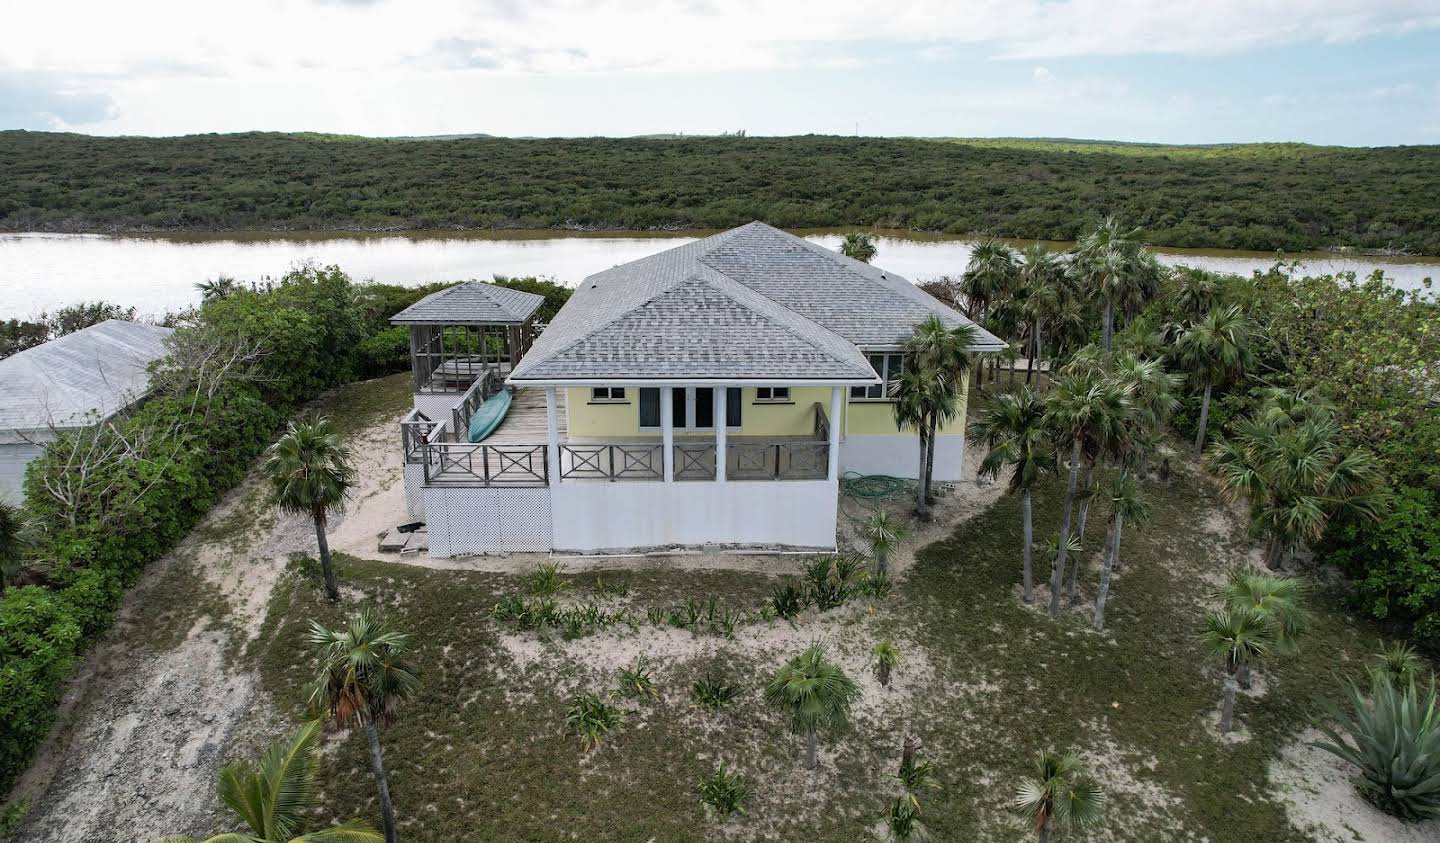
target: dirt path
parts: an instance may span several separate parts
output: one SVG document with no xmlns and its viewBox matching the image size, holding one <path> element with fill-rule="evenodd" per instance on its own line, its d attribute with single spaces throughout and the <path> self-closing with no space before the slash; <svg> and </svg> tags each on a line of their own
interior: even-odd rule
<svg viewBox="0 0 1440 843">
<path fill-rule="evenodd" d="M 167 834 L 189 833 L 204 838 L 214 832 L 219 805 L 213 791 L 220 766 L 229 758 L 254 754 L 283 729 L 255 673 L 238 656 L 259 631 L 273 588 L 293 552 L 315 553 L 314 527 L 304 518 L 281 515 L 265 504 L 264 489 L 254 473 L 221 501 L 172 553 L 150 566 L 139 584 L 127 595 L 113 627 L 76 668 L 51 737 L 11 796 L 29 801 L 30 814 L 12 839 L 28 841 L 148 841 Z M 374 551 L 375 533 L 404 510 L 395 418 L 383 418 L 349 438 L 360 474 L 346 515 L 331 523 L 331 543 L 337 550 Z M 153 619 L 178 608 L 195 616 L 170 639 L 156 643 Z"/>
</svg>

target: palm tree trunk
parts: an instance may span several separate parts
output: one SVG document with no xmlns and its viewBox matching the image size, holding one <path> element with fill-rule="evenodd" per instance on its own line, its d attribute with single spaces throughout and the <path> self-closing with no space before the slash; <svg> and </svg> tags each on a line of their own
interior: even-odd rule
<svg viewBox="0 0 1440 843">
<path fill-rule="evenodd" d="M 1194 449 L 1194 458 L 1198 460 L 1202 455 L 1206 435 L 1212 390 L 1212 384 L 1207 381 L 1204 387 L 1202 403 Z"/>
<path fill-rule="evenodd" d="M 1030 363 L 1032 370 L 1038 361 L 1043 362 L 1043 349 L 1042 340 L 1041 325 L 1038 321 L 1035 328 L 1034 351 Z M 1043 370 L 1037 377 L 1037 382 L 1039 377 L 1043 377 Z M 1029 383 L 1027 374 L 1027 384 Z"/>
<path fill-rule="evenodd" d="M 332 602 L 336 602 L 339 598 L 338 587 L 334 571 L 326 532 L 327 516 L 323 507 L 317 507 L 314 512 L 314 522 L 321 565 L 328 599 Z"/>
<path fill-rule="evenodd" d="M 1244 663 L 1239 666 L 1236 672 L 1236 677 L 1239 687 L 1246 689 L 1250 689 L 1252 685 L 1250 674 L 1250 667 L 1248 663 Z"/>
<path fill-rule="evenodd" d="M 1026 488 L 1023 493 L 1022 501 L 1024 546 L 1023 551 L 1023 601 L 1026 605 L 1033 603 L 1033 576 L 1032 565 L 1033 543 L 1032 496 L 1031 489 Z"/>
<path fill-rule="evenodd" d="M 1078 539 L 1083 545 L 1088 514 L 1088 508 L 1095 492 L 1092 488 L 1095 465 L 1093 460 L 1087 462 L 1085 478 L 1082 487 L 1087 493 L 1086 497 L 1080 501 L 1078 516 L 1078 522 L 1076 533 Z M 1078 574 L 1081 561 L 1081 554 L 1076 554 L 1072 560 L 1068 574 L 1067 597 L 1068 604 L 1072 605 L 1076 602 L 1077 596 Z"/>
<path fill-rule="evenodd" d="M 1039 843 L 1050 843 L 1051 835 L 1051 830 L 1048 818 L 1045 823 L 1040 828 L 1038 834 L 1038 839 Z"/>
<path fill-rule="evenodd" d="M 884 687 L 890 686 L 891 665 L 885 662 L 881 662 L 878 666 L 877 674 L 880 684 Z"/>
<path fill-rule="evenodd" d="M 1118 554 L 1123 518 L 1121 514 L 1116 514 L 1108 537 L 1097 594 L 1093 620 L 1094 626 L 1097 630 L 1103 629 L 1105 606 L 1115 559 Z"/>
<path fill-rule="evenodd" d="M 1225 679 L 1219 728 L 1222 733 L 1227 733 L 1231 730 L 1235 697 L 1237 685 L 1234 673 L 1228 673 Z"/>
<path fill-rule="evenodd" d="M 1103 337 L 1103 347 L 1106 353 L 1110 352 L 1112 348 L 1114 321 L 1114 306 L 1112 301 L 1107 298 L 1104 310 Z"/>
<path fill-rule="evenodd" d="M 928 520 L 929 516 L 926 492 L 924 485 L 927 450 L 926 424 L 922 421 L 919 427 L 918 435 L 919 439 L 919 462 L 917 470 L 917 488 L 916 515 L 923 520 Z"/>
<path fill-rule="evenodd" d="M 1063 572 L 1065 568 L 1071 525 L 1071 518 L 1080 460 L 1080 442 L 1077 437 L 1073 445 L 1066 493 L 1064 501 L 1059 546 L 1056 558 L 1052 568 L 1050 587 L 1051 595 L 1049 606 L 1049 614 L 1053 619 L 1059 616 Z"/>
<path fill-rule="evenodd" d="M 374 722 L 366 722 L 366 731 L 373 771 L 377 786 L 382 816 L 382 826 L 386 842 L 393 843 L 397 840 L 393 808 L 376 727 Z"/>
<path fill-rule="evenodd" d="M 929 433 L 928 438 L 930 445 L 926 454 L 924 489 L 927 505 L 932 505 L 937 501 L 932 493 L 933 485 L 933 474 L 936 445 L 938 441 L 937 418 L 932 415 L 929 421 Z"/>
<path fill-rule="evenodd" d="M 806 735 L 806 769 L 812 770 L 816 768 L 818 763 L 817 756 L 817 737 L 816 732 L 812 731 Z"/>
</svg>

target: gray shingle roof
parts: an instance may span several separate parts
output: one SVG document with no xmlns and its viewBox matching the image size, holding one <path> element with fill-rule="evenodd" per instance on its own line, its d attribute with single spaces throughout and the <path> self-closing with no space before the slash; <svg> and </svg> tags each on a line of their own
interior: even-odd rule
<svg viewBox="0 0 1440 843">
<path fill-rule="evenodd" d="M 900 276 L 844 257 L 765 224 L 755 222 L 590 276 L 583 282 L 511 375 L 513 381 L 577 378 L 642 377 L 843 379 L 874 376 L 859 347 L 900 346 L 926 317 L 933 313 L 950 325 L 973 324 Z M 977 350 L 1003 348 L 1002 342 L 980 329 Z"/>
<path fill-rule="evenodd" d="M 61 428 L 83 424 L 91 412 L 107 417 L 139 400 L 148 389 L 147 364 L 168 354 L 163 340 L 173 332 L 168 328 L 118 320 L 108 320 L 0 360 L 0 436 L 12 440 L 15 431 L 43 430 L 52 425 Z"/>
<path fill-rule="evenodd" d="M 390 318 L 392 325 L 435 324 L 521 324 L 532 315 L 544 301 L 544 296 L 476 281 L 470 281 L 431 294 Z"/>
</svg>

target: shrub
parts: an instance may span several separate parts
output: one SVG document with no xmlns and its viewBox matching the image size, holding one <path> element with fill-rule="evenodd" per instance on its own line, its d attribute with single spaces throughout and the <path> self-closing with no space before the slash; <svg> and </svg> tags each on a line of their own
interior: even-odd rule
<svg viewBox="0 0 1440 843">
<path fill-rule="evenodd" d="M 367 375 L 378 375 L 408 370 L 410 363 L 410 330 L 404 326 L 395 326 L 378 332 L 368 337 L 357 346 L 356 351 L 361 366 Z"/>
<path fill-rule="evenodd" d="M 739 696 L 741 690 L 736 686 L 727 683 L 721 678 L 712 675 L 708 675 L 696 681 L 692 686 L 692 699 L 697 706 L 711 710 L 717 710 L 726 706 Z"/>
<path fill-rule="evenodd" d="M 722 816 L 727 817 L 743 810 L 744 803 L 750 798 L 751 791 L 744 778 L 737 773 L 728 771 L 723 764 L 713 773 L 701 780 L 699 790 L 701 802 L 716 810 Z"/>
<path fill-rule="evenodd" d="M 920 811 L 914 800 L 908 795 L 902 795 L 893 800 L 885 817 L 886 826 L 889 834 L 889 839 L 895 843 L 910 843 L 927 839 L 927 835 L 919 820 Z"/>
<path fill-rule="evenodd" d="M 531 593 L 537 595 L 549 595 L 557 593 L 567 588 L 568 584 L 560 577 L 558 564 L 551 562 L 537 564 L 534 569 L 527 577 L 527 583 Z"/>
<path fill-rule="evenodd" d="M 1433 682 L 1426 691 L 1419 690 L 1412 679 L 1397 687 L 1383 671 L 1372 671 L 1369 698 L 1353 682 L 1348 689 L 1349 712 L 1330 702 L 1325 707 L 1336 725 L 1321 724 L 1320 729 L 1329 740 L 1313 744 L 1355 766 L 1360 774 L 1359 788 L 1366 797 L 1383 810 L 1409 820 L 1422 820 L 1440 816 L 1440 707 Z"/>
<path fill-rule="evenodd" d="M 780 586 L 777 586 L 772 593 L 770 604 L 777 616 L 789 620 L 794 618 L 803 611 L 806 605 L 805 593 L 793 583 L 788 582 Z"/>
<path fill-rule="evenodd" d="M 1334 532 L 1326 549 L 1326 557 L 1349 572 L 1354 579 L 1362 609 L 1376 618 L 1393 618 L 1407 621 L 1417 639 L 1440 644 L 1440 498 L 1423 489 L 1404 486 L 1396 493 L 1389 513 L 1379 522 L 1347 525 Z"/>
<path fill-rule="evenodd" d="M 1424 662 L 1413 645 L 1406 642 L 1396 642 L 1382 643 L 1380 650 L 1373 655 L 1371 669 L 1384 676 L 1399 688 L 1406 683 L 1418 680 L 1424 667 Z"/>
<path fill-rule="evenodd" d="M 80 626 L 61 596 L 35 586 L 10 589 L 0 604 L 0 671 L 0 722 L 6 725 L 0 732 L 0 783 L 6 788 L 25 767 L 33 748 L 43 740 L 53 720 L 63 681 L 73 663 L 82 634 Z"/>
<path fill-rule="evenodd" d="M 586 751 L 590 751 L 601 743 L 605 735 L 621 724 L 624 714 L 617 708 L 593 693 L 584 692 L 575 694 L 566 713 L 566 723 L 580 739 L 582 746 Z"/>
</svg>

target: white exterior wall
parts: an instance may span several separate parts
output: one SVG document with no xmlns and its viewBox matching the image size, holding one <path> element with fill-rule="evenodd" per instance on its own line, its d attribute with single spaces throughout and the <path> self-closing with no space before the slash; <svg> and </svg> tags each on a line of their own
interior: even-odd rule
<svg viewBox="0 0 1440 843">
<path fill-rule="evenodd" d="M 12 443 L 0 444 L 0 500 L 19 505 L 23 498 L 23 484 L 26 465 L 43 454 L 43 447 L 25 442 Z"/>
<path fill-rule="evenodd" d="M 430 556 L 439 558 L 486 553 L 531 552 L 548 551 L 552 545 L 551 490 L 547 488 L 491 488 L 426 487 L 424 491 L 424 511 L 430 514 L 427 525 Z"/>
<path fill-rule="evenodd" d="M 551 488 L 554 522 L 554 549 L 586 552 L 713 544 L 773 546 L 832 549 L 836 546 L 837 484 L 831 480 L 811 481 L 678 481 L 562 482 Z"/>
<path fill-rule="evenodd" d="M 849 435 L 842 442 L 840 452 L 840 465 L 842 472 L 851 471 L 868 475 L 888 475 L 913 479 L 917 476 L 919 456 L 918 434 L 903 435 Z M 965 443 L 963 435 L 938 435 L 934 466 L 934 480 L 942 482 L 960 481 L 964 461 Z"/>
</svg>

